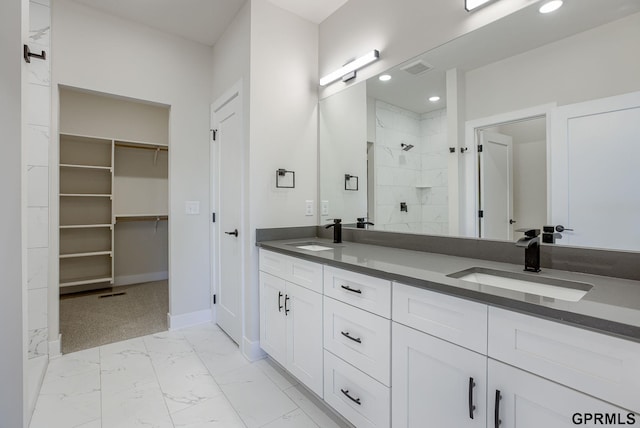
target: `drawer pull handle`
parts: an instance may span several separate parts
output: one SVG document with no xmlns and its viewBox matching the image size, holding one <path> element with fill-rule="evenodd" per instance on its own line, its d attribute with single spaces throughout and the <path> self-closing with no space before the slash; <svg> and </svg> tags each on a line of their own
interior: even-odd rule
<svg viewBox="0 0 640 428">
<path fill-rule="evenodd" d="M 361 292 L 363 291 L 351 288 L 350 287 L 345 285 L 341 285 L 341 288 L 345 289 L 345 290 L 359 294 L 363 293 Z"/>
<path fill-rule="evenodd" d="M 476 407 L 473 403 L 473 389 L 476 385 L 472 376 L 471 378 L 470 376 L 469 381 L 468 395 L 469 415 L 470 419 L 474 419 L 474 417 L 473 413 L 476 408 Z"/>
<path fill-rule="evenodd" d="M 496 390 L 495 398 L 494 415 L 494 426 L 495 428 L 499 428 L 500 425 L 502 421 L 501 421 L 499 417 L 500 411 L 500 400 L 502 399 L 500 390 Z"/>
<path fill-rule="evenodd" d="M 283 295 L 281 292 L 278 292 L 278 309 L 280 313 L 283 307 L 281 300 L 281 299 Z"/>
<path fill-rule="evenodd" d="M 287 304 L 287 303 L 290 299 L 288 295 L 285 295 L 284 310 L 285 308 L 285 315 L 288 316 L 288 312 L 290 312 L 290 309 L 288 309 Z"/>
<path fill-rule="evenodd" d="M 341 392 L 348 398 L 352 401 L 359 405 L 361 405 L 361 403 L 360 398 L 354 398 L 349 394 L 349 390 L 347 390 L 341 389 Z"/>
<path fill-rule="evenodd" d="M 342 335 L 353 341 L 358 343 L 362 343 L 362 342 L 361 338 L 355 338 L 350 335 L 349 332 L 341 332 Z"/>
</svg>

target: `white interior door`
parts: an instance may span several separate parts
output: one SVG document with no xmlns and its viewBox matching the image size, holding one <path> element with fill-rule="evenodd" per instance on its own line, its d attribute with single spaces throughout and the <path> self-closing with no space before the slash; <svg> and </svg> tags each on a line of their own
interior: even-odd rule
<svg viewBox="0 0 640 428">
<path fill-rule="evenodd" d="M 639 162 L 640 156 L 640 91 L 629 94 L 564 106 L 557 109 L 553 118 L 551 183 L 551 218 L 554 225 L 560 224 L 574 230 L 564 232 L 558 244 L 620 249 L 636 251 L 640 249 L 640 199 L 638 189 L 640 178 Z"/>
<path fill-rule="evenodd" d="M 479 220 L 479 237 L 493 239 L 513 240 L 513 229 L 511 223 L 513 208 L 513 151 L 512 138 L 506 135 L 485 131 L 480 131 L 479 138 L 482 151 L 479 150 L 479 208 L 483 213 Z"/>
<path fill-rule="evenodd" d="M 212 105 L 212 122 L 216 138 L 213 151 L 217 153 L 214 168 L 216 180 L 215 188 L 217 197 L 216 227 L 214 234 L 217 250 L 214 256 L 214 288 L 217 299 L 215 314 L 217 324 L 239 345 L 242 335 L 242 319 L 241 310 L 243 279 L 243 243 L 242 234 L 247 232 L 241 229 L 243 214 L 242 200 L 243 190 L 244 164 L 243 159 L 244 155 L 242 129 L 242 110 L 240 93 L 237 89 Z"/>
</svg>

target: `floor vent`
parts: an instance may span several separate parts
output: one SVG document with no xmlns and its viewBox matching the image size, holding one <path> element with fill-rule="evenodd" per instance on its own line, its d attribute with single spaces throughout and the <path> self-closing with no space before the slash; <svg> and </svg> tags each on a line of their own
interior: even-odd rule
<svg viewBox="0 0 640 428">
<path fill-rule="evenodd" d="M 418 75 L 426 72 L 434 68 L 432 66 L 421 60 L 418 60 L 407 65 L 401 68 L 401 70 L 405 71 L 413 75 Z"/>
<path fill-rule="evenodd" d="M 118 292 L 116 293 L 107 294 L 103 295 L 100 295 L 99 298 L 113 297 L 116 296 L 126 295 L 126 292 Z"/>
</svg>

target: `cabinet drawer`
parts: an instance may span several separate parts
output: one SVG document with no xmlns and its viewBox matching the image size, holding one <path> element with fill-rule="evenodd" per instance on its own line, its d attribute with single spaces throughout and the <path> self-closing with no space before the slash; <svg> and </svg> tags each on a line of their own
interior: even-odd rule
<svg viewBox="0 0 640 428">
<path fill-rule="evenodd" d="M 288 281 L 304 287 L 316 292 L 322 293 L 322 265 L 293 257 L 277 253 L 262 249 L 260 249 L 259 258 L 260 270 Z"/>
<path fill-rule="evenodd" d="M 347 362 L 363 371 L 385 385 L 390 387 L 390 339 L 391 321 L 376 315 L 324 296 L 324 347 Z"/>
<path fill-rule="evenodd" d="M 386 387 L 327 351 L 325 351 L 325 365 L 324 400 L 350 422 L 359 428 L 390 427 L 390 390 Z"/>
<path fill-rule="evenodd" d="M 628 341 L 555 322 L 495 308 L 489 308 L 489 333 L 488 352 L 490 357 L 512 365 L 635 412 L 640 412 L 640 343 Z"/>
<path fill-rule="evenodd" d="M 480 353 L 487 355 L 487 305 L 466 300 L 398 283 L 393 283 L 393 320 L 397 322 Z"/>
<path fill-rule="evenodd" d="M 338 300 L 371 312 L 386 318 L 390 318 L 391 314 L 391 285 L 390 281 L 385 280 L 327 266 L 324 266 L 324 294 Z"/>
</svg>

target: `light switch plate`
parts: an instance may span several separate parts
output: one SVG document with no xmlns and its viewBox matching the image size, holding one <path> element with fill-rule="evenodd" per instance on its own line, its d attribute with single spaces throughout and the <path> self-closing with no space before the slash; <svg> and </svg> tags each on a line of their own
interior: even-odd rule
<svg viewBox="0 0 640 428">
<path fill-rule="evenodd" d="M 188 215 L 196 215 L 200 214 L 200 201 L 186 201 L 185 204 L 185 213 Z"/>
<path fill-rule="evenodd" d="M 306 200 L 305 203 L 305 216 L 313 216 L 313 200 Z"/>
<path fill-rule="evenodd" d="M 328 215 L 329 215 L 329 201 L 327 200 L 322 200 L 321 203 L 321 215 L 325 216 Z"/>
</svg>

